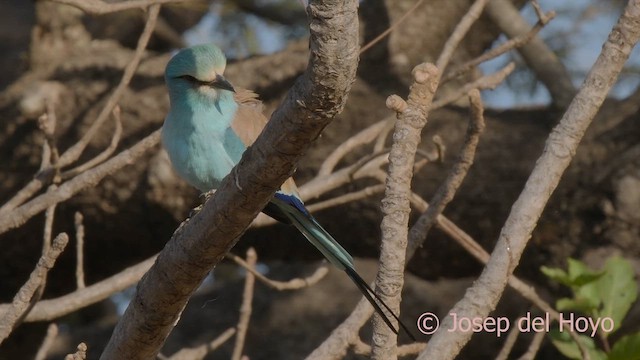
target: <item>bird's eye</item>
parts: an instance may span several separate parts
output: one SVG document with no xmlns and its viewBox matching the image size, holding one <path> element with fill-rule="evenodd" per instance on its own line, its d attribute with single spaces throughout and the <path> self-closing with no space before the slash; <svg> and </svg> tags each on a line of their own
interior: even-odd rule
<svg viewBox="0 0 640 360">
<path fill-rule="evenodd" d="M 178 78 L 184 79 L 190 82 L 192 82 L 194 83 L 199 81 L 194 77 L 190 75 L 182 75 L 177 77 Z"/>
</svg>

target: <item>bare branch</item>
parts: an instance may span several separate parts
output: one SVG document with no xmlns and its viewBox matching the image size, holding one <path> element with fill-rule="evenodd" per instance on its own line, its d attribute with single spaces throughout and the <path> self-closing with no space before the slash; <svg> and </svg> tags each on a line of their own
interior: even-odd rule
<svg viewBox="0 0 640 360">
<path fill-rule="evenodd" d="M 49 166 L 40 170 L 33 180 L 31 181 L 12 198 L 0 208 L 0 213 L 6 213 L 20 205 L 38 191 L 39 191 L 50 178 L 58 173 L 59 169 L 69 165 L 78 159 L 86 147 L 108 117 L 119 101 L 133 76 L 138 66 L 156 22 L 159 9 L 159 5 L 155 5 L 150 9 L 148 18 L 143 31 L 138 41 L 137 47 L 133 59 L 127 64 L 122 78 L 116 89 L 109 98 L 98 116 L 89 129 L 81 139 L 62 154 L 56 162 L 55 166 Z M 92 0 L 92 2 L 81 0 L 49 0 L 71 5 L 76 4 L 80 7 L 84 5 L 89 7 L 101 4 L 107 6 L 106 4 L 98 0 Z M 117 7 L 126 3 L 117 3 L 107 5 Z M 153 3 L 162 1 L 163 0 L 151 1 L 140 0 L 139 2 L 149 2 Z M 0 234 L 7 230 L 0 227 Z M 47 115 L 50 119 L 51 114 Z"/>
<path fill-rule="evenodd" d="M 250 272 L 259 280 L 268 286 L 279 291 L 288 290 L 295 290 L 315 285 L 318 282 L 328 274 L 328 267 L 325 265 L 320 266 L 313 274 L 305 278 L 295 278 L 285 282 L 272 280 L 263 275 L 256 270 L 255 267 L 251 267 L 248 263 L 238 256 L 231 253 L 229 253 L 225 256 L 230 259 Z"/>
<path fill-rule="evenodd" d="M 121 137 L 123 129 L 120 114 L 120 107 L 116 105 L 116 106 L 113 110 L 113 116 L 115 124 L 115 129 L 109 146 L 94 158 L 81 165 L 78 166 L 61 174 L 61 178 L 64 180 L 71 178 L 105 161 L 113 154 L 117 147 Z"/>
<path fill-rule="evenodd" d="M 123 290 L 135 284 L 148 270 L 156 259 L 156 255 L 144 261 L 124 270 L 119 273 L 99 282 L 57 298 L 39 301 L 28 314 L 24 320 L 25 322 L 46 321 L 52 320 L 71 313 L 79 309 L 103 300 L 114 294 Z M 2 304 L 0 307 L 0 314 L 6 314 L 11 308 L 11 304 Z"/>
<path fill-rule="evenodd" d="M 441 77 L 450 62 L 454 52 L 475 21 L 480 17 L 484 8 L 489 1 L 490 0 L 476 0 L 467 12 L 459 22 L 454 30 L 447 40 L 435 65 L 439 69 Z"/>
<path fill-rule="evenodd" d="M 8 337 L 16 324 L 26 315 L 25 313 L 31 306 L 31 301 L 35 293 L 42 285 L 46 275 L 51 268 L 55 265 L 55 262 L 66 246 L 68 242 L 68 236 L 64 233 L 60 233 L 54 240 L 51 248 L 48 252 L 43 254 L 31 274 L 28 281 L 23 285 L 15 296 L 12 303 L 0 318 L 0 344 Z"/>
<path fill-rule="evenodd" d="M 55 323 L 51 323 L 47 329 L 47 333 L 34 359 L 35 360 L 46 360 L 48 352 L 53 344 L 55 339 L 58 334 L 58 327 Z"/>
<path fill-rule="evenodd" d="M 463 145 L 457 159 L 444 182 L 440 186 L 433 197 L 431 202 L 432 206 L 424 209 L 420 209 L 423 213 L 410 230 L 411 234 L 410 238 L 415 241 L 409 241 L 407 251 L 408 255 L 406 259 L 410 259 L 413 254 L 422 244 L 431 227 L 446 206 L 453 198 L 473 163 L 476 149 L 485 126 L 483 114 L 484 109 L 481 100 L 480 94 L 478 90 L 474 90 L 469 93 L 470 110 L 471 114 L 469 124 Z"/>
<path fill-rule="evenodd" d="M 85 343 L 81 343 L 77 346 L 77 350 L 74 354 L 69 354 L 63 359 L 68 360 L 85 360 L 87 356 L 87 346 Z"/>
<path fill-rule="evenodd" d="M 78 289 L 82 289 L 86 287 L 84 276 L 84 236 L 85 234 L 83 222 L 83 217 L 80 212 L 76 212 L 74 218 L 74 223 L 76 231 L 76 283 Z"/>
<path fill-rule="evenodd" d="M 70 198 L 78 192 L 91 186 L 95 185 L 105 177 L 115 172 L 125 166 L 133 162 L 159 143 L 160 137 L 160 130 L 157 130 L 132 147 L 123 151 L 116 156 L 96 167 L 80 174 L 74 178 L 62 184 L 54 191 L 43 194 L 35 198 L 14 210 L 8 215 L 0 217 L 0 234 L 24 224 L 27 220 L 54 204 L 64 201 Z"/>
<path fill-rule="evenodd" d="M 414 13 L 417 8 L 421 5 L 424 0 L 417 0 L 413 6 L 408 10 L 387 29 L 366 44 L 362 46 L 359 52 L 361 54 L 365 52 L 372 47 L 377 43 L 387 36 L 411 14 Z"/>
<path fill-rule="evenodd" d="M 404 268 L 409 223 L 411 183 L 416 151 L 421 138 L 421 132 L 426 123 L 432 101 L 438 86 L 439 70 L 432 64 L 424 63 L 415 67 L 412 72 L 415 79 L 406 102 L 396 95 L 387 98 L 387 107 L 397 112 L 398 116 L 394 131 L 393 142 L 389 156 L 389 166 L 384 199 L 382 201 L 382 211 L 384 215 L 381 225 L 382 234 L 380 264 L 376 279 L 376 289 L 379 295 L 395 313 L 399 314 L 400 296 L 404 281 Z M 374 359 L 390 359 L 397 358 L 397 335 L 390 330 L 378 313 L 374 318 L 373 348 L 372 353 Z"/>
<path fill-rule="evenodd" d="M 517 360 L 534 360 L 546 335 L 545 332 L 535 332 L 533 339 L 529 346 L 528 350 Z"/>
<path fill-rule="evenodd" d="M 509 40 L 473 59 L 457 67 L 445 75 L 442 80 L 442 84 L 457 77 L 469 71 L 473 68 L 482 63 L 497 57 L 515 48 L 519 48 L 533 39 L 544 26 L 556 16 L 555 12 L 551 11 L 540 18 L 534 27 L 525 34 L 520 35 Z"/>
<path fill-rule="evenodd" d="M 195 2 L 199 0 L 132 0 L 115 3 L 110 3 L 100 0 L 48 0 L 50 1 L 75 7 L 88 13 L 100 15 L 130 9 L 145 9 L 153 5 L 158 5 L 171 3 L 190 2 Z"/>
<path fill-rule="evenodd" d="M 247 271 L 245 281 L 245 285 L 243 293 L 243 300 L 240 309 L 240 315 L 237 327 L 236 341 L 234 347 L 231 359 L 234 360 L 240 360 L 243 352 L 243 349 L 252 311 L 252 305 L 255 282 L 255 278 L 254 274 L 257 261 L 257 255 L 254 249 L 250 247 L 247 251 L 247 260 L 246 258 L 247 269 L 252 269 L 253 271 Z"/>
<path fill-rule="evenodd" d="M 569 105 L 576 92 L 567 70 L 557 57 L 540 38 L 536 37 L 518 49 L 528 65 L 536 74 L 538 78 L 548 89 L 555 105 L 564 109 Z M 504 33 L 510 38 L 514 38 L 526 34 L 529 30 L 530 26 L 519 13 L 519 11 L 510 0 L 491 0 L 486 7 L 486 11 L 493 22 L 497 24 Z"/>
<path fill-rule="evenodd" d="M 517 326 L 512 326 L 508 334 L 506 339 L 502 345 L 501 349 L 497 356 L 495 360 L 507 360 L 515 344 L 518 337 L 521 332 L 519 330 Z"/>
<path fill-rule="evenodd" d="M 65 167 L 76 161 L 115 108 L 127 87 L 133 77 L 143 55 L 156 23 L 160 7 L 160 5 L 154 5 L 149 8 L 147 20 L 143 31 L 139 38 L 133 59 L 127 64 L 120 82 L 91 126 L 80 140 L 64 152 L 60 157 L 59 163 L 60 167 Z M 68 1 L 75 2 L 75 0 L 54 0 L 57 1 Z M 77 2 L 84 3 L 82 0 Z M 152 1 L 159 2 L 162 0 Z"/>
<path fill-rule="evenodd" d="M 236 332 L 236 328 L 229 328 L 215 339 L 209 343 L 205 344 L 192 348 L 183 349 L 172 355 L 168 360 L 200 360 L 204 358 L 204 357 L 218 348 L 231 338 Z"/>
<path fill-rule="evenodd" d="M 348 153 L 358 147 L 373 141 L 387 125 L 389 123 L 393 123 L 395 119 L 389 117 L 389 120 L 380 121 L 373 124 L 351 137 L 341 144 L 326 158 L 318 171 L 317 176 L 326 176 L 332 173 L 340 160 Z"/>
<path fill-rule="evenodd" d="M 471 90 L 476 89 L 482 90 L 485 89 L 493 89 L 503 82 L 508 75 L 512 73 L 515 68 L 515 64 L 512 62 L 500 70 L 490 75 L 483 76 L 476 80 L 463 86 L 445 97 L 437 99 L 433 104 L 432 109 L 438 109 L 454 102 L 460 98 L 468 94 Z"/>
<path fill-rule="evenodd" d="M 314 212 L 352 202 L 366 198 L 371 196 L 377 193 L 384 192 L 385 186 L 381 184 L 367 187 L 361 190 L 353 192 L 338 196 L 337 197 L 320 202 L 312 204 L 307 207 L 309 211 Z"/>
</svg>

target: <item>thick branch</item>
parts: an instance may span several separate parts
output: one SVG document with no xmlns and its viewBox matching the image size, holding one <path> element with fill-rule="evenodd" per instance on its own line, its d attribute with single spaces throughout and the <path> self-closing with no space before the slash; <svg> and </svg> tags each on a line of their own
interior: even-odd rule
<svg viewBox="0 0 640 360">
<path fill-rule="evenodd" d="M 398 120 L 395 126 L 392 145 L 389 156 L 389 172 L 386 182 L 385 197 L 382 202 L 383 219 L 381 225 L 382 233 L 380 267 L 376 279 L 377 290 L 380 296 L 394 312 L 399 313 L 401 292 L 404 281 L 404 269 L 410 209 L 411 182 L 416 151 L 421 138 L 421 132 L 427 121 L 427 116 L 438 85 L 439 71 L 434 65 L 425 63 L 414 67 L 413 74 L 415 81 L 411 88 L 407 102 L 396 96 L 389 97 L 386 105 L 398 113 Z M 388 359 L 397 358 L 396 337 L 385 325 L 379 315 L 374 317 L 373 359 Z"/>
<path fill-rule="evenodd" d="M 151 359 L 155 357 L 180 315 L 190 296 L 213 266 L 218 263 L 236 242 L 256 215 L 265 205 L 282 182 L 293 172 L 296 161 L 323 129 L 343 108 L 347 93 L 355 78 L 358 56 L 358 35 L 357 0 L 312 2 L 308 7 L 311 34 L 310 47 L 311 53 L 309 67 L 294 85 L 283 104 L 275 111 L 270 122 L 254 144 L 245 153 L 240 163 L 224 181 L 218 190 L 198 214 L 179 228 L 159 256 L 155 264 L 139 283 L 136 295 L 116 327 L 101 359 Z"/>
</svg>

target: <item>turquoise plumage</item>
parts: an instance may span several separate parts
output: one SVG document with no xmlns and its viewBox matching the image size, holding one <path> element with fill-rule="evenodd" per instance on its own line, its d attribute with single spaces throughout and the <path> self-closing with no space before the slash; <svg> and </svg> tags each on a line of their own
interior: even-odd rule
<svg viewBox="0 0 640 360">
<path fill-rule="evenodd" d="M 169 62 L 165 72 L 165 78 L 169 91 L 171 108 L 165 120 L 162 131 L 162 140 L 177 173 L 190 184 L 204 192 L 217 188 L 222 180 L 239 161 L 247 146 L 253 143 L 266 123 L 261 104 L 253 93 L 245 90 L 236 90 L 223 76 L 226 65 L 226 58 L 220 49 L 213 45 L 199 45 L 179 51 Z M 385 307 L 394 319 L 399 319 L 356 272 L 351 255 L 311 216 L 300 199 L 294 182 L 290 177 L 263 211 L 278 220 L 293 225 L 336 267 L 345 271 L 392 330 L 397 331 L 381 307 Z M 401 326 L 413 337 L 404 325 L 400 322 Z"/>
</svg>

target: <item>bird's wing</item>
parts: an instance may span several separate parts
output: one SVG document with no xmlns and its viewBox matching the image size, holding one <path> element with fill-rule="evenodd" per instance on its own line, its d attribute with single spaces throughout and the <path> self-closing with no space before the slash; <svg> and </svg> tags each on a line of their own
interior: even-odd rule
<svg viewBox="0 0 640 360">
<path fill-rule="evenodd" d="M 239 106 L 235 117 L 230 126 L 236 134 L 247 147 L 251 145 L 257 138 L 268 121 L 262 111 L 264 107 L 262 103 L 254 92 L 244 89 L 237 89 L 234 97 Z M 280 191 L 287 195 L 292 195 L 299 198 L 299 195 L 296 184 L 292 178 L 288 178 L 281 187 Z"/>
<path fill-rule="evenodd" d="M 243 89 L 237 89 L 234 98 L 238 104 L 238 108 L 234 118 L 231 124 L 231 127 L 236 134 L 247 147 L 251 145 L 256 139 L 268 121 L 263 112 L 263 106 L 256 93 Z"/>
</svg>

